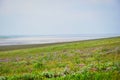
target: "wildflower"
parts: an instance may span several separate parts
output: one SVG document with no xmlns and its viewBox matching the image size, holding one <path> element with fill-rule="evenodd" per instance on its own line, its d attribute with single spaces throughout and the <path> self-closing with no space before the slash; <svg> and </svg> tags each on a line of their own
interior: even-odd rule
<svg viewBox="0 0 120 80">
<path fill-rule="evenodd" d="M 80 67 L 84 67 L 86 65 L 84 64 L 79 64 Z"/>
</svg>

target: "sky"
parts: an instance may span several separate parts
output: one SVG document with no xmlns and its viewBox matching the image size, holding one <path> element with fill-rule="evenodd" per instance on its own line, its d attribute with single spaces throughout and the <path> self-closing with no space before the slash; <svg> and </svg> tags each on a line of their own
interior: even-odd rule
<svg viewBox="0 0 120 80">
<path fill-rule="evenodd" d="M 67 34 L 120 34 L 120 0 L 0 0 L 0 35 L 46 35 Z"/>
</svg>

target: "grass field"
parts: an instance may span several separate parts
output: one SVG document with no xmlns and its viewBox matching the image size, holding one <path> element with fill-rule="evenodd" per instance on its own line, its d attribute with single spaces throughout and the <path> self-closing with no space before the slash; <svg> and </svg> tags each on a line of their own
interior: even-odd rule
<svg viewBox="0 0 120 80">
<path fill-rule="evenodd" d="M 41 47 L 32 48 L 26 49 L 12 50 L 6 51 L 0 51 L 0 80 L 120 80 L 120 37 L 116 37 L 114 38 L 109 38 L 96 40 L 92 40 L 76 42 L 67 43 L 50 45 L 45 46 Z"/>
</svg>

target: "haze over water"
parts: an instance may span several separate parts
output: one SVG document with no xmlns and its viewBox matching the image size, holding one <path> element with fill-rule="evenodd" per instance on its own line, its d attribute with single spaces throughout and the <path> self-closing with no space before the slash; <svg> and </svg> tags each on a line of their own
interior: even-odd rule
<svg viewBox="0 0 120 80">
<path fill-rule="evenodd" d="M 49 35 L 35 36 L 2 36 L 0 39 L 0 46 L 14 45 L 18 45 L 31 44 L 42 44 L 51 43 L 66 42 L 77 41 L 84 40 L 97 39 L 102 38 L 106 38 L 111 37 L 120 36 L 120 35 L 112 35 L 114 34 L 110 35 L 80 35 L 76 34 L 78 35 Z"/>
</svg>

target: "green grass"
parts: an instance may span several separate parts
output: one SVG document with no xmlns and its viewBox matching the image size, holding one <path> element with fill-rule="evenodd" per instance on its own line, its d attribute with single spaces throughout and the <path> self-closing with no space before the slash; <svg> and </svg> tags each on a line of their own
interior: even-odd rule
<svg viewBox="0 0 120 80">
<path fill-rule="evenodd" d="M 0 51 L 0 80 L 119 80 L 120 74 L 120 37 L 115 37 L 117 38 L 113 38 L 94 40 L 82 41 L 78 42 L 66 43 L 61 44 L 49 45 L 43 47 L 24 49 L 8 51 Z"/>
</svg>

